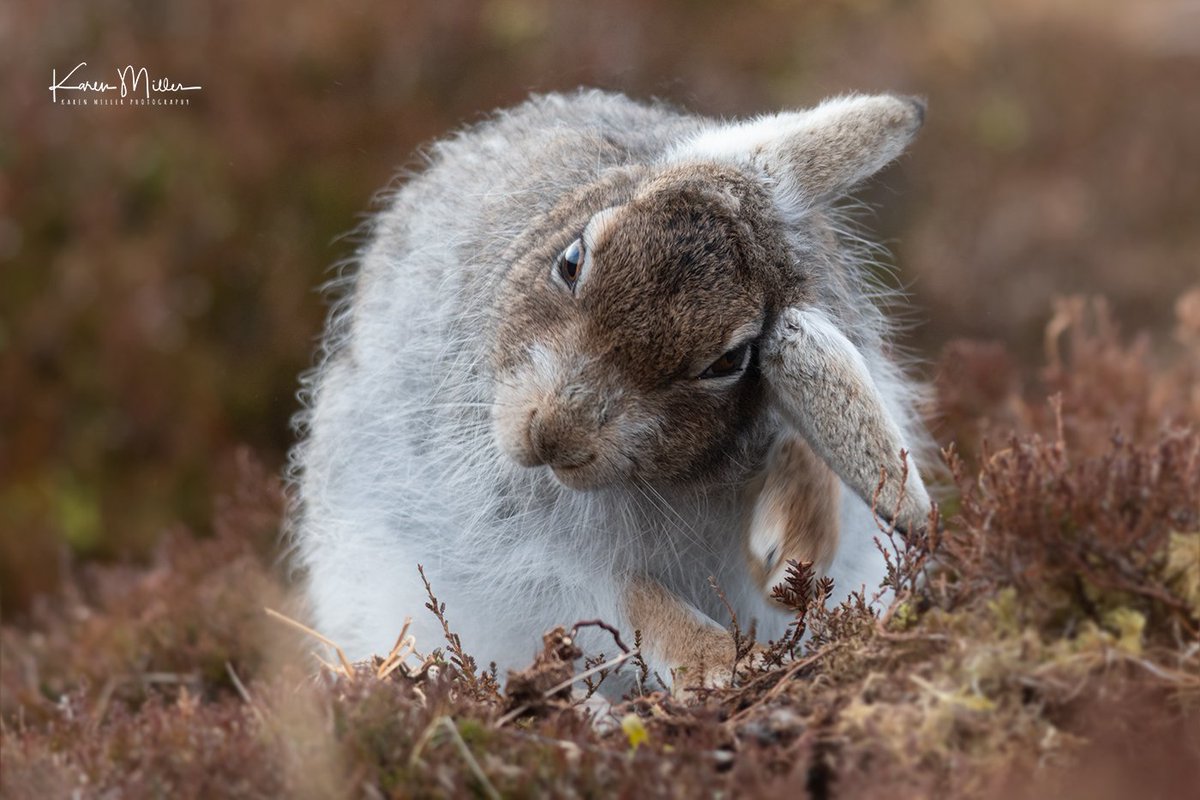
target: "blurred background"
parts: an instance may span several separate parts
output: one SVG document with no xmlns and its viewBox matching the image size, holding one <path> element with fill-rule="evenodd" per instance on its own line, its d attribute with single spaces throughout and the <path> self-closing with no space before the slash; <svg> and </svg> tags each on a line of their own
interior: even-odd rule
<svg viewBox="0 0 1200 800">
<path fill-rule="evenodd" d="M 212 528 L 213 496 L 236 482 L 235 453 L 246 445 L 270 472 L 280 470 L 288 446 L 298 372 L 306 367 L 325 312 L 317 287 L 354 246 L 345 237 L 417 146 L 534 92 L 595 85 L 727 116 L 809 105 L 834 92 L 890 90 L 924 95 L 930 100 L 926 128 L 910 155 L 863 195 L 880 209 L 870 228 L 889 245 L 914 307 L 904 342 L 931 363 L 952 338 L 1001 340 L 1031 370 L 1041 363 L 1041 332 L 1057 294 L 1105 294 L 1124 328 L 1164 332 L 1179 293 L 1200 280 L 1200 1 L 1010 0 L 824 0 L 560 2 L 541 0 L 334 3 L 218 0 L 7 0 L 0 8 L 0 576 L 0 607 L 11 620 L 78 561 L 145 559 L 166 531 L 183 525 L 201 537 Z M 202 88 L 187 107 L 76 107 L 51 104 L 49 79 L 82 61 L 101 77 L 128 63 Z"/>
</svg>

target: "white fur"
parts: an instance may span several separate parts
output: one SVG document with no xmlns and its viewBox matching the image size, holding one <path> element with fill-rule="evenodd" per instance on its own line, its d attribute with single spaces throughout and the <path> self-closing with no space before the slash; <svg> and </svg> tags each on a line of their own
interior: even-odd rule
<svg viewBox="0 0 1200 800">
<path fill-rule="evenodd" d="M 770 146 L 777 143 L 795 132 L 804 130 L 822 110 L 828 111 L 826 103 L 816 109 L 798 112 L 786 112 L 763 115 L 747 120 L 730 124 L 716 124 L 675 147 L 668 155 L 669 161 L 683 161 L 687 160 L 724 162 L 735 161 L 750 163 Z"/>
</svg>

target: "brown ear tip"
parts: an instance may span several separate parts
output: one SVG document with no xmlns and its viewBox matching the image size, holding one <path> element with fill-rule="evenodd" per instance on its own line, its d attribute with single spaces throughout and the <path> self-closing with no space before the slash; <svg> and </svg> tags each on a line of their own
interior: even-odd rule
<svg viewBox="0 0 1200 800">
<path fill-rule="evenodd" d="M 903 98 L 911 107 L 915 116 L 916 122 L 916 128 L 923 126 L 925 120 L 927 105 L 925 98 L 918 96 L 907 96 Z"/>
</svg>

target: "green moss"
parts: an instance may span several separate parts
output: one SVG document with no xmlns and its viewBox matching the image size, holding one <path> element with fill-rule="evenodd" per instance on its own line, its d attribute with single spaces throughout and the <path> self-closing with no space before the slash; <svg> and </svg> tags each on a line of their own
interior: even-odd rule
<svg viewBox="0 0 1200 800">
<path fill-rule="evenodd" d="M 1187 533 L 1176 531 L 1171 531 L 1167 546 L 1165 570 L 1168 582 L 1181 599 L 1185 600 L 1190 606 L 1194 619 L 1200 621 L 1200 531 Z"/>
</svg>

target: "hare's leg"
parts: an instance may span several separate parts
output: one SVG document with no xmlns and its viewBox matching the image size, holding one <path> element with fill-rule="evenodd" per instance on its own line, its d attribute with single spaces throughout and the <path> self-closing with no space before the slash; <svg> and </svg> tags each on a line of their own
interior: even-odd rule
<svg viewBox="0 0 1200 800">
<path fill-rule="evenodd" d="M 784 432 L 772 445 L 765 469 L 747 489 L 749 511 L 744 538 L 745 550 L 751 573 L 762 590 L 769 595 L 771 588 L 783 581 L 789 560 L 812 563 L 817 574 L 823 574 L 832 562 L 837 550 L 839 537 L 838 511 L 840 482 L 835 474 L 798 434 Z"/>
<path fill-rule="evenodd" d="M 686 689 L 698 687 L 711 688 L 728 685 L 732 679 L 736 652 L 732 634 L 713 620 L 656 581 L 646 578 L 636 578 L 628 585 L 626 593 L 626 611 L 632 627 L 641 633 L 643 651 L 652 667 L 658 665 L 669 671 L 672 681 L 672 690 L 677 694 L 686 693 Z"/>
<path fill-rule="evenodd" d="M 804 437 L 818 455 L 881 517 L 894 517 L 902 529 L 923 527 L 929 516 L 931 503 L 897 419 L 893 417 L 859 350 L 820 310 L 795 308 L 785 309 L 775 330 L 764 346 L 763 369 L 776 406 L 786 421 Z"/>
</svg>

